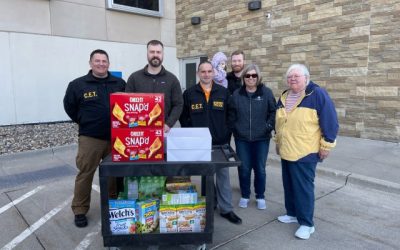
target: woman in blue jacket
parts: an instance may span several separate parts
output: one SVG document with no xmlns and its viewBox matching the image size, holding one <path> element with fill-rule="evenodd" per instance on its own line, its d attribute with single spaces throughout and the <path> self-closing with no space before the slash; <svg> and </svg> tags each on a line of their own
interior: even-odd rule
<svg viewBox="0 0 400 250">
<path fill-rule="evenodd" d="M 269 147 L 269 143 L 271 136 L 271 132 L 274 128 L 276 104 L 272 91 L 261 82 L 262 79 L 258 65 L 250 64 L 243 71 L 241 75 L 243 86 L 234 92 L 230 101 L 229 110 L 229 125 L 232 129 L 235 140 L 236 149 L 238 156 L 242 162 L 238 169 L 239 180 L 241 192 L 241 198 L 238 207 L 247 208 L 250 197 L 251 171 L 254 170 L 254 187 L 257 204 L 257 209 L 266 209 L 266 204 L 264 195 L 266 183 L 266 163 Z"/>
</svg>

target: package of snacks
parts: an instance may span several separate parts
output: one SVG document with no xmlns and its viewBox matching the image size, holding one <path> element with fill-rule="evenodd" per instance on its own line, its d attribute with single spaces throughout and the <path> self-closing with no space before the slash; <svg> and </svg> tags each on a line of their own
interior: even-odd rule
<svg viewBox="0 0 400 250">
<path fill-rule="evenodd" d="M 139 233 L 149 233 L 155 231 L 155 230 L 158 226 L 158 218 L 159 200 L 155 199 L 148 199 L 150 200 L 140 201 L 136 203 L 136 232 Z"/>
<path fill-rule="evenodd" d="M 160 93 L 114 93 L 110 95 L 111 119 L 111 125 L 112 129 L 125 128 L 150 127 L 159 128 L 163 128 L 164 124 L 164 95 Z"/>
<path fill-rule="evenodd" d="M 193 205 L 177 205 L 178 226 L 178 232 L 194 232 L 195 215 L 195 211 Z"/>
<path fill-rule="evenodd" d="M 160 233 L 173 233 L 178 231 L 177 226 L 177 211 L 175 206 L 173 205 L 164 205 L 160 205 L 159 213 L 160 229 Z"/>
<path fill-rule="evenodd" d="M 166 191 L 172 193 L 178 193 L 182 190 L 187 191 L 196 192 L 196 185 L 190 182 L 185 182 L 179 183 L 181 182 L 174 183 L 175 182 L 171 183 L 166 183 Z"/>
<path fill-rule="evenodd" d="M 205 228 L 206 222 L 206 203 L 204 202 L 200 202 L 194 205 L 195 215 L 194 232 L 203 232 Z"/>
<path fill-rule="evenodd" d="M 162 129 L 157 129 L 140 128 L 136 129 L 112 129 L 111 134 L 111 144 L 112 148 L 111 155 L 113 162 L 120 162 L 143 161 L 159 161 L 164 159 L 164 138 Z"/>
<path fill-rule="evenodd" d="M 178 193 L 164 193 L 162 196 L 162 202 L 163 204 L 172 205 L 191 204 L 196 204 L 197 202 L 197 192 L 185 191 L 182 190 Z"/>
<path fill-rule="evenodd" d="M 136 226 L 135 224 L 136 220 L 135 201 L 131 200 L 109 200 L 109 209 L 110 229 L 113 234 L 134 234 L 136 231 Z"/>
</svg>

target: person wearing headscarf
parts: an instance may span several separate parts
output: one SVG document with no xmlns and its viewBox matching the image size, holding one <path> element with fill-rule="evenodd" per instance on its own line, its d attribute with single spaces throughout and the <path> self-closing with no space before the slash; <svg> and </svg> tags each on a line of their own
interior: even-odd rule
<svg viewBox="0 0 400 250">
<path fill-rule="evenodd" d="M 227 59 L 226 55 L 222 52 L 217 52 L 213 57 L 211 63 L 213 67 L 214 71 L 214 82 L 226 88 L 228 87 L 228 82 L 226 78 L 227 73 L 226 72 L 226 65 Z"/>
</svg>

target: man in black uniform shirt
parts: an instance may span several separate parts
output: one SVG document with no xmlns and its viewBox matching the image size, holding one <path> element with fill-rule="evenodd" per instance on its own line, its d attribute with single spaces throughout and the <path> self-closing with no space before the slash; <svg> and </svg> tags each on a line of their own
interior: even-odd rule
<svg viewBox="0 0 400 250">
<path fill-rule="evenodd" d="M 198 68 L 198 74 L 200 82 L 186 90 L 183 95 L 184 103 L 183 111 L 179 120 L 182 127 L 208 127 L 211 133 L 213 145 L 221 145 L 230 143 L 231 133 L 227 125 L 227 118 L 228 112 L 227 107 L 230 95 L 227 89 L 213 82 L 214 72 L 213 68 L 210 62 L 206 61 L 201 63 Z M 233 223 L 237 224 L 241 224 L 242 220 L 233 212 L 232 197 L 229 174 L 229 168 L 221 168 L 216 171 L 216 194 L 221 216 Z"/>
<path fill-rule="evenodd" d="M 71 207 L 75 216 L 74 222 L 77 227 L 86 227 L 88 223 L 86 215 L 89 210 L 93 177 L 98 166 L 102 159 L 106 157 L 111 151 L 111 133 L 109 95 L 115 92 L 122 92 L 125 88 L 125 80 L 112 76 L 108 70 L 110 65 L 108 55 L 104 50 L 94 50 L 90 55 L 90 59 L 89 63 L 91 70 L 85 75 L 76 79 L 69 83 L 63 102 L 65 111 L 72 120 L 79 125 L 78 152 L 76 158 L 76 164 L 79 171 L 76 177 L 75 183 L 74 196 Z M 116 185 L 115 178 L 110 178 L 110 196 L 116 196 Z"/>
</svg>

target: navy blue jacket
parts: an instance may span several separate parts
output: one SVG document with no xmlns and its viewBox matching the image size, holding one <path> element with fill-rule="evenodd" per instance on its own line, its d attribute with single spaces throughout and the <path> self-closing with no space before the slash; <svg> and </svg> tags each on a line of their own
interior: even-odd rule
<svg viewBox="0 0 400 250">
<path fill-rule="evenodd" d="M 271 137 L 271 132 L 274 128 L 276 108 L 276 102 L 271 90 L 262 84 L 259 84 L 257 89 L 251 97 L 249 97 L 245 86 L 243 86 L 235 91 L 232 96 L 229 103 L 229 125 L 231 128 L 236 139 L 248 141 L 254 141 L 270 139 Z"/>
</svg>

